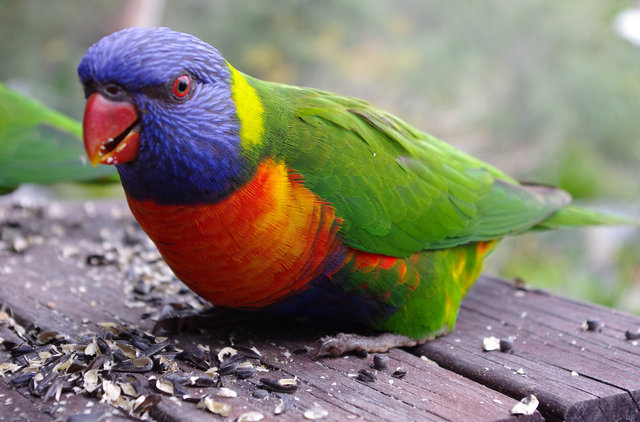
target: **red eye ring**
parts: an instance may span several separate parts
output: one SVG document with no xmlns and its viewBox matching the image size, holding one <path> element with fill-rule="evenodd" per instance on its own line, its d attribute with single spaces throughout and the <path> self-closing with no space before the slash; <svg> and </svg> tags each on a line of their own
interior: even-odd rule
<svg viewBox="0 0 640 422">
<path fill-rule="evenodd" d="M 190 93 L 191 87 L 191 81 L 189 75 L 183 74 L 175 79 L 173 86 L 173 93 L 177 98 L 182 99 L 186 97 Z"/>
</svg>

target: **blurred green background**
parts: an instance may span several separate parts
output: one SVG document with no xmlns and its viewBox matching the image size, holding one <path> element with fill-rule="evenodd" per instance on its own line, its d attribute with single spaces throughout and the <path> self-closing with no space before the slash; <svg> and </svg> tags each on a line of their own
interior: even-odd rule
<svg viewBox="0 0 640 422">
<path fill-rule="evenodd" d="M 280 1 L 224 0 L 55 2 L 28 0 L 0 0 L 0 81 L 80 120 L 84 101 L 75 69 L 85 50 L 99 38 L 125 26 L 160 25 L 195 34 L 216 47 L 236 68 L 260 78 L 319 88 L 367 99 L 418 127 L 523 179 L 558 185 L 568 190 L 580 202 L 599 209 L 640 216 L 640 47 L 620 37 L 613 28 L 619 12 L 635 5 L 632 1 L 572 0 L 486 0 L 482 2 L 421 0 L 374 1 L 370 0 Z M 577 231 L 526 235 L 504 241 L 485 272 L 507 278 L 519 276 L 533 286 L 547 288 L 565 295 L 604 304 L 640 314 L 640 232 L 630 228 L 597 228 Z M 59 196 L 96 194 L 68 186 L 52 190 Z"/>
</svg>

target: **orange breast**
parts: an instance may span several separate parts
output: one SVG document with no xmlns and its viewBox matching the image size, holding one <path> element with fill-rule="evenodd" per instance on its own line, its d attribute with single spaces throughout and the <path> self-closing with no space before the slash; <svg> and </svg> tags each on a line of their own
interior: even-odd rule
<svg viewBox="0 0 640 422">
<path fill-rule="evenodd" d="M 163 257 L 178 277 L 194 291 L 216 305 L 238 308 L 253 309 L 269 305 L 304 289 L 308 282 L 322 273 L 328 260 L 339 250 L 341 243 L 336 236 L 340 221 L 335 215 L 332 207 L 320 201 L 314 194 L 304 187 L 301 181 L 282 164 L 269 160 L 261 164 L 252 180 L 220 203 L 182 206 L 157 204 L 151 200 L 139 201 L 128 198 L 129 205 L 137 221 L 157 246 Z"/>
</svg>

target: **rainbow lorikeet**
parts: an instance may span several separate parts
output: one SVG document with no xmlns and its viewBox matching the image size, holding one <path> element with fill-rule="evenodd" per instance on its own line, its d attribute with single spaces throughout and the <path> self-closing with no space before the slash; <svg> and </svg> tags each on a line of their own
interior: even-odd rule
<svg viewBox="0 0 640 422">
<path fill-rule="evenodd" d="M 502 237 L 535 229 L 611 222 L 607 217 L 569 205 L 570 196 L 560 189 L 519 183 L 499 170 L 460 151 L 364 101 L 327 92 L 256 80 L 234 69 L 217 50 L 196 37 L 164 28 L 129 28 L 107 36 L 90 48 L 77 68 L 88 99 L 84 117 L 84 142 L 91 163 L 116 164 L 132 213 L 180 280 L 216 306 L 275 314 L 300 315 L 324 321 L 346 322 L 388 334 L 370 343 L 357 336 L 340 336 L 325 343 L 320 353 L 340 353 L 363 346 L 371 351 L 416 344 L 453 329 L 461 299 L 480 273 L 485 258 Z"/>
<path fill-rule="evenodd" d="M 97 172 L 84 164 L 86 160 L 82 147 L 82 126 L 79 122 L 52 109 L 27 96 L 15 91 L 0 83 L 0 194 L 8 193 L 23 183 L 31 183 L 50 184 L 70 181 L 93 180 L 110 175 L 109 180 L 118 178 L 106 167 Z"/>
</svg>

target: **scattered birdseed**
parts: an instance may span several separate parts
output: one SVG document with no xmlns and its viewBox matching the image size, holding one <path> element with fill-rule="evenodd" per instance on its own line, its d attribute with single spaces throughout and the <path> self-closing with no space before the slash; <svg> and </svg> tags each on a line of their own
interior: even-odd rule
<svg viewBox="0 0 640 422">
<path fill-rule="evenodd" d="M 510 413 L 514 415 L 532 415 L 538 407 L 539 402 L 535 395 L 530 395 L 525 397 L 511 409 Z"/>
<path fill-rule="evenodd" d="M 314 403 L 314 405 L 312 408 L 305 410 L 305 411 L 303 415 L 305 419 L 312 420 L 316 420 L 324 418 L 328 416 L 328 411 L 322 408 L 318 405 Z"/>
<path fill-rule="evenodd" d="M 373 360 L 374 368 L 380 370 L 388 368 L 389 358 L 387 355 L 377 354 L 373 356 Z"/>
<path fill-rule="evenodd" d="M 263 399 L 267 397 L 269 393 L 266 389 L 258 388 L 254 390 L 252 394 L 253 397 L 259 399 Z"/>
</svg>

